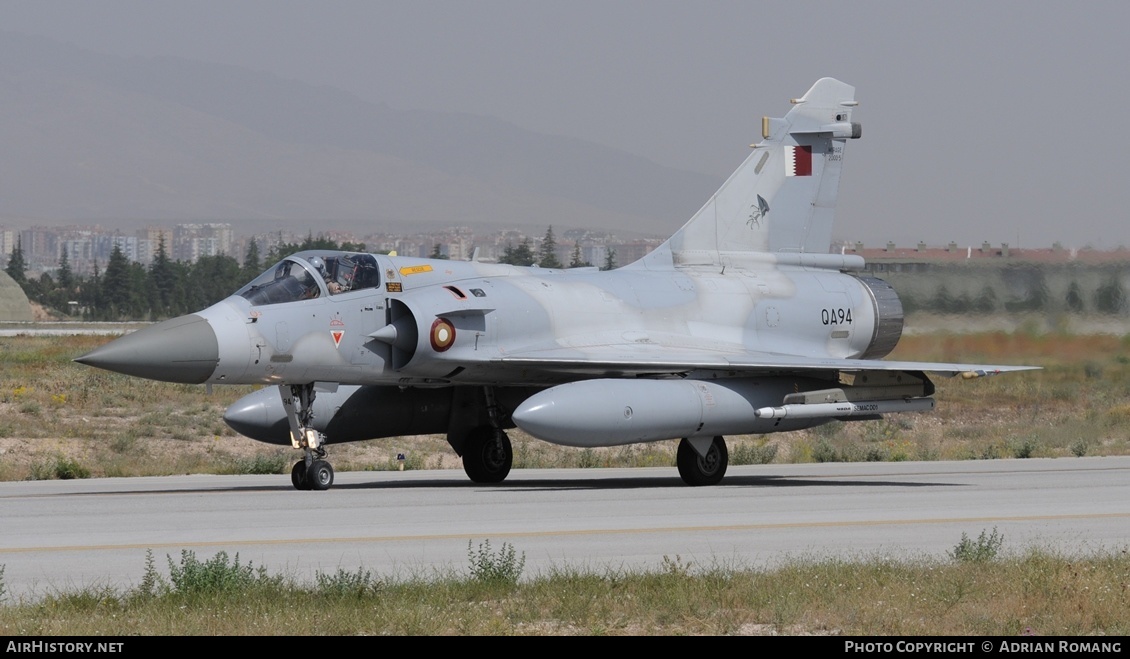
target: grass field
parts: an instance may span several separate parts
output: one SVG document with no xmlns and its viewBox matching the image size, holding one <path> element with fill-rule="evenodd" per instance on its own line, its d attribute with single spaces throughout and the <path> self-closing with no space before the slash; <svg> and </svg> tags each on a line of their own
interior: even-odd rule
<svg viewBox="0 0 1130 659">
<path fill-rule="evenodd" d="M 946 559 L 794 559 L 775 569 L 758 570 L 729 565 L 697 565 L 669 556 L 651 570 L 597 572 L 564 568 L 535 578 L 523 578 L 524 555 L 509 545 L 468 547 L 468 565 L 449 573 L 391 578 L 364 570 L 318 574 L 314 583 L 297 583 L 285 575 L 269 573 L 221 552 L 207 559 L 192 555 L 151 557 L 143 581 L 132 589 L 91 588 L 53 593 L 38 601 L 0 603 L 0 636 L 253 635 L 319 634 L 334 635 L 682 635 L 1015 636 L 1126 636 L 1130 631 L 1130 556 L 1124 551 L 1092 556 L 1065 556 L 1034 549 L 1011 557 L 1000 552 L 1006 540 L 994 531 L 974 539 L 962 537 Z"/>
</svg>

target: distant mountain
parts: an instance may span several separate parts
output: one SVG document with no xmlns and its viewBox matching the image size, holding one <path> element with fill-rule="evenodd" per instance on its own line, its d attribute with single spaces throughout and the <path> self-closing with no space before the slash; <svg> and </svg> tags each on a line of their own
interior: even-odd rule
<svg viewBox="0 0 1130 659">
<path fill-rule="evenodd" d="M 713 177 L 670 169 L 618 150 L 579 140 L 530 132 L 496 119 L 465 114 L 404 110 L 367 102 L 340 90 L 293 81 L 236 67 L 168 58 L 125 58 L 99 54 L 38 37 L 0 31 L 0 224 L 99 221 L 124 225 L 159 221 L 230 220 L 245 232 L 319 222 L 313 229 L 339 227 L 483 225 L 589 227 L 664 234 L 678 227 L 722 183 Z"/>
</svg>

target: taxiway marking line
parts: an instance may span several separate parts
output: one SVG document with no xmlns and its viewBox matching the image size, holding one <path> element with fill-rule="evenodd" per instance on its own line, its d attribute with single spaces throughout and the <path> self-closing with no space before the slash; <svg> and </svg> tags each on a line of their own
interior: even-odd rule
<svg viewBox="0 0 1130 659">
<path fill-rule="evenodd" d="M 610 529 L 583 529 L 523 532 L 490 532 L 385 536 L 374 536 L 241 540 L 223 540 L 192 542 L 131 543 L 117 544 L 48 546 L 0 548 L 0 554 L 47 552 L 198 547 L 212 547 L 355 543 L 409 542 L 460 539 L 472 540 L 480 537 L 502 538 L 525 538 L 569 536 L 663 533 L 690 533 L 807 528 L 889 526 L 901 525 L 1071 520 L 1082 519 L 1109 519 L 1130 517 L 1130 512 L 1074 515 L 993 516 L 921 519 L 808 522 L 674 527 L 653 527 Z"/>
</svg>

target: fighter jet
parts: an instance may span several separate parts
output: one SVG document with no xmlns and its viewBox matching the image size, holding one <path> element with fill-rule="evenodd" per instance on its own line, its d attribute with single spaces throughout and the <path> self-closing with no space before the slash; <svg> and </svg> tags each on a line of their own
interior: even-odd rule
<svg viewBox="0 0 1130 659">
<path fill-rule="evenodd" d="M 830 253 L 833 219 L 846 143 L 861 136 L 854 87 L 823 77 L 781 118 L 762 119 L 762 139 L 728 180 L 680 230 L 641 260 L 616 270 L 542 268 L 318 250 L 290 255 L 217 305 L 128 334 L 77 359 L 81 363 L 144 378 L 180 383 L 269 385 L 235 402 L 223 417 L 233 429 L 256 440 L 293 446 L 304 453 L 291 470 L 296 489 L 327 490 L 335 477 L 325 449 L 330 444 L 383 437 L 443 433 L 473 482 L 500 483 L 510 472 L 513 454 L 506 430 L 516 427 L 541 440 L 574 447 L 602 447 L 678 439 L 677 470 L 687 485 L 717 485 L 727 470 L 726 435 L 793 431 L 837 420 L 876 419 L 887 413 L 932 410 L 934 387 L 926 373 L 970 378 L 1031 367 L 884 361 L 901 336 L 905 316 L 898 295 L 885 281 L 864 274 L 861 256 Z"/>
</svg>

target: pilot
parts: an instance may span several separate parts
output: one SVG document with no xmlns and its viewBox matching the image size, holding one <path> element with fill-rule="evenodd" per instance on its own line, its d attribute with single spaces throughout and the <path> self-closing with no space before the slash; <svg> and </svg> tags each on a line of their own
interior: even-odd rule
<svg viewBox="0 0 1130 659">
<path fill-rule="evenodd" d="M 325 262 L 321 257 L 313 256 L 307 261 L 317 270 L 324 280 L 331 295 L 336 294 L 342 291 L 341 285 L 336 281 L 331 278 L 326 268 Z"/>
</svg>

